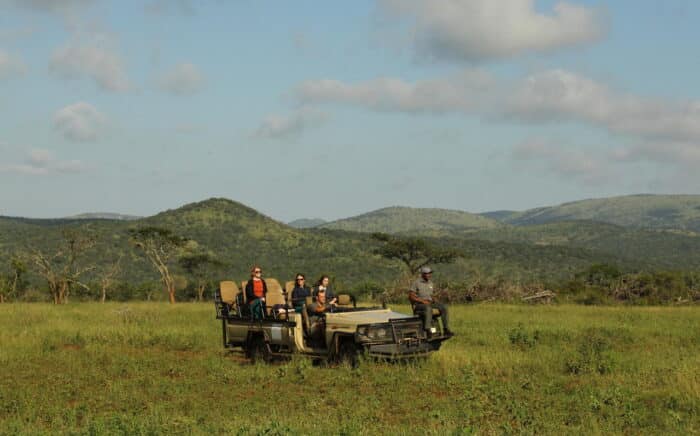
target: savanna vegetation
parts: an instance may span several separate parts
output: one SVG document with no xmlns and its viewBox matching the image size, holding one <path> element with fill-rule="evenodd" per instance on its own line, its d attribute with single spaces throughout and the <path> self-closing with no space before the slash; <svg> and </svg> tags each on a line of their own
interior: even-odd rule
<svg viewBox="0 0 700 436">
<path fill-rule="evenodd" d="M 227 199 L 212 199 L 164 212 L 152 217 L 126 221 L 103 219 L 69 219 L 43 220 L 0 217 L 0 301 L 77 301 L 192 300 L 210 299 L 219 279 L 245 279 L 251 263 L 263 264 L 267 276 L 286 280 L 301 270 L 311 279 L 325 273 L 332 277 L 336 287 L 363 297 L 392 299 L 392 295 L 405 288 L 408 273 L 422 262 L 443 261 L 438 257 L 406 262 L 402 255 L 386 255 L 392 244 L 409 245 L 448 255 L 450 261 L 441 266 L 436 278 L 451 301 L 514 300 L 539 289 L 555 290 L 560 301 L 588 303 L 674 304 L 697 301 L 697 273 L 700 269 L 700 236 L 666 230 L 644 230 L 588 221 L 571 221 L 529 226 L 512 226 L 463 212 L 401 208 L 383 209 L 381 214 L 369 214 L 363 219 L 377 219 L 397 232 L 382 239 L 369 233 L 319 228 L 296 229 L 259 214 L 254 210 Z M 591 282 L 584 278 L 597 264 L 618 271 L 615 280 Z M 419 223 L 425 231 L 412 235 L 399 232 L 408 223 Z M 461 215 L 468 215 L 465 227 L 458 226 Z M 368 220 L 365 231 L 374 227 Z"/>
<path fill-rule="evenodd" d="M 0 304 L 0 434 L 240 434 L 244 435 L 329 434 L 691 434 L 700 433 L 700 326 L 696 307 L 593 307 L 565 305 L 531 307 L 487 303 L 453 306 L 453 328 L 458 334 L 427 360 L 405 364 L 362 361 L 358 369 L 317 365 L 302 358 L 265 365 L 251 365 L 241 354 L 225 352 L 221 346 L 220 329 L 211 304 L 140 303 L 62 304 Z"/>
</svg>

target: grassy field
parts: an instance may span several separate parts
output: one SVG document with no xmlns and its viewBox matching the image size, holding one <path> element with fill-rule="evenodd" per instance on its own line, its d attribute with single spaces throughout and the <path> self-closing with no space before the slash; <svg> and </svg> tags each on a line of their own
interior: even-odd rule
<svg viewBox="0 0 700 436">
<path fill-rule="evenodd" d="M 304 358 L 268 365 L 251 365 L 238 353 L 227 353 L 221 348 L 220 329 L 211 304 L 86 304 L 55 306 L 39 304 L 0 305 L 0 433 L 5 434 L 294 434 L 611 434 L 691 434 L 700 432 L 700 307 L 660 308 L 477 305 L 452 307 L 456 337 L 426 361 L 409 364 L 362 362 L 358 369 L 314 365 Z"/>
</svg>

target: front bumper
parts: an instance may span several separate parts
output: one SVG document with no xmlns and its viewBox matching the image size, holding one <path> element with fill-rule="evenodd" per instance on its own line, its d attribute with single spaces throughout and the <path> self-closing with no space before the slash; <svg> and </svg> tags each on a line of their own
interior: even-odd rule
<svg viewBox="0 0 700 436">
<path fill-rule="evenodd" d="M 396 359 L 401 359 L 425 356 L 435 351 L 439 350 L 441 345 L 444 340 L 448 339 L 448 337 L 437 337 L 429 339 L 421 339 L 403 340 L 396 343 L 375 343 L 365 344 L 364 347 L 368 356 L 373 357 Z"/>
</svg>

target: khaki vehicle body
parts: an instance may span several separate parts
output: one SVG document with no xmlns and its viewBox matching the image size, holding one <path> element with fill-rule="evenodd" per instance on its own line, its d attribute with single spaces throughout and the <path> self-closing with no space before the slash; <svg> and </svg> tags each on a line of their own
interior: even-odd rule
<svg viewBox="0 0 700 436">
<path fill-rule="evenodd" d="M 443 341 L 450 337 L 443 335 L 439 320 L 435 318 L 433 334 L 429 335 L 423 330 L 422 322 L 418 317 L 397 312 L 382 307 L 347 307 L 325 314 L 320 328 L 312 329 L 313 319 L 304 312 L 297 313 L 287 305 L 274 311 L 269 308 L 263 319 L 255 319 L 245 311 L 246 307 L 241 298 L 233 302 L 227 299 L 223 284 L 216 296 L 217 318 L 222 321 L 223 344 L 225 348 L 241 348 L 250 358 L 268 360 L 274 357 L 281 357 L 299 354 L 321 359 L 354 361 L 359 354 L 382 358 L 397 359 L 425 356 L 439 349 Z"/>
</svg>

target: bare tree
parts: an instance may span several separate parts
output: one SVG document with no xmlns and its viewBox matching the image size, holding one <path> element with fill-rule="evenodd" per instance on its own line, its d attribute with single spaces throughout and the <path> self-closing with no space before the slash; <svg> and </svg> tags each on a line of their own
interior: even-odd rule
<svg viewBox="0 0 700 436">
<path fill-rule="evenodd" d="M 121 261 L 124 255 L 120 255 L 118 259 L 101 273 L 100 277 L 101 295 L 101 303 L 105 303 L 106 299 L 107 291 L 114 284 L 115 278 L 121 271 Z"/>
<path fill-rule="evenodd" d="M 170 230 L 158 227 L 145 227 L 129 230 L 132 245 L 142 250 L 146 257 L 158 271 L 169 298 L 171 304 L 175 304 L 175 283 L 174 278 L 170 271 L 170 261 L 177 256 L 188 240 L 185 238 L 173 234 Z"/>
<path fill-rule="evenodd" d="M 38 249 L 31 250 L 30 259 L 38 269 L 38 273 L 46 280 L 55 304 L 63 304 L 67 302 L 71 287 L 78 286 L 88 289 L 90 288 L 79 280 L 81 276 L 94 269 L 94 266 L 84 266 L 80 264 L 80 258 L 87 250 L 95 245 L 97 239 L 89 230 L 65 229 L 62 233 L 62 240 L 59 246 L 53 254 L 48 254 Z"/>
</svg>

